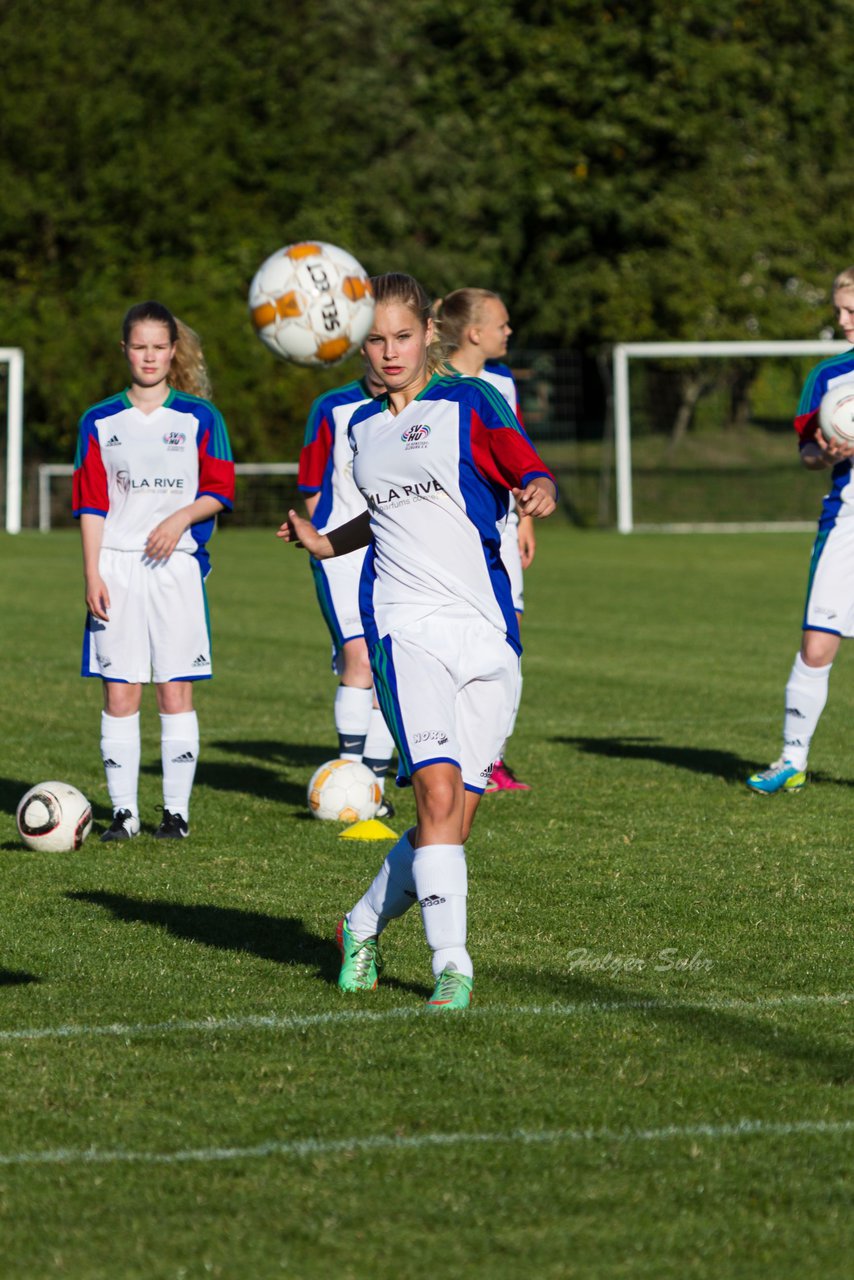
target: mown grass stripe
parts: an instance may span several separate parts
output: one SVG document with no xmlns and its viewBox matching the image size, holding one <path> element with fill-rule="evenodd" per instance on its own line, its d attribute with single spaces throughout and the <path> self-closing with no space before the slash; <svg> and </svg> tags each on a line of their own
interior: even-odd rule
<svg viewBox="0 0 854 1280">
<path fill-rule="evenodd" d="M 355 1009 L 304 1015 L 247 1015 L 240 1017 L 169 1020 L 155 1023 L 84 1025 L 69 1024 L 52 1027 L 0 1030 L 0 1043 L 40 1041 L 50 1039 L 112 1037 L 116 1038 L 183 1033 L 303 1030 L 343 1023 L 374 1023 L 425 1016 L 425 1009 L 420 1006 L 379 1011 Z M 720 1011 L 764 1012 L 780 1008 L 845 1005 L 854 1002 L 854 992 L 820 995 L 797 994 L 753 998 L 714 998 L 679 1001 L 654 999 L 523 1006 L 488 1005 L 474 1007 L 465 1013 L 467 1018 L 482 1018 L 492 1016 L 537 1017 L 577 1017 L 625 1012 Z"/>
<path fill-rule="evenodd" d="M 379 1152 L 418 1151 L 434 1148 L 486 1145 L 543 1145 L 598 1143 L 625 1145 L 675 1140 L 710 1141 L 755 1137 L 839 1136 L 854 1131 L 854 1120 L 774 1122 L 743 1119 L 732 1124 L 671 1126 L 640 1130 L 600 1128 L 538 1131 L 519 1129 L 502 1132 L 466 1132 L 421 1134 L 412 1136 L 376 1135 L 325 1140 L 313 1138 L 287 1141 L 270 1141 L 247 1147 L 215 1147 L 162 1152 L 86 1149 L 60 1149 L 0 1154 L 0 1166 L 75 1164 L 158 1164 L 209 1163 L 281 1156 L 298 1158 Z"/>
</svg>

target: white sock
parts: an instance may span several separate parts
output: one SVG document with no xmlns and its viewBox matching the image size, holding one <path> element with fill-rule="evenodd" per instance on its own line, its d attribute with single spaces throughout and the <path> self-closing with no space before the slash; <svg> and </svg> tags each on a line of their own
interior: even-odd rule
<svg viewBox="0 0 854 1280">
<path fill-rule="evenodd" d="M 467 868 L 463 845 L 430 845 L 419 847 L 415 852 L 412 869 L 416 892 L 420 903 L 427 942 L 433 952 L 432 963 L 434 976 L 438 977 L 445 968 L 455 968 L 463 975 L 471 978 L 473 974 L 472 962 L 466 947 L 467 923 Z"/>
<path fill-rule="evenodd" d="M 334 701 L 334 720 L 338 737 L 339 757 L 361 761 L 370 723 L 373 706 L 373 689 L 363 689 L 339 684 Z"/>
<path fill-rule="evenodd" d="M 100 746 L 108 790 L 114 813 L 120 809 L 126 809 L 138 818 L 138 784 L 141 752 L 139 712 L 127 717 L 113 717 L 102 711 Z"/>
<path fill-rule="evenodd" d="M 372 708 L 369 726 L 362 757 L 362 761 L 376 776 L 382 788 L 389 769 L 394 749 L 394 741 L 380 709 Z"/>
<path fill-rule="evenodd" d="M 807 666 L 799 652 L 795 659 L 786 688 L 786 698 L 783 731 L 783 758 L 787 760 L 797 769 L 801 771 L 806 769 L 810 743 L 827 700 L 829 676 L 833 663 L 818 668 Z"/>
<path fill-rule="evenodd" d="M 199 752 L 199 730 L 197 713 L 192 711 L 178 714 L 161 714 L 161 753 L 163 776 L 163 807 L 171 813 L 180 815 L 186 821 L 189 817 L 189 805 Z"/>
<path fill-rule="evenodd" d="M 406 832 L 388 854 L 381 868 L 368 890 L 347 915 L 348 927 L 353 937 L 360 941 L 379 935 L 390 920 L 400 917 L 417 901 L 412 867 L 415 851 L 411 842 L 414 832 L 414 827 Z"/>
</svg>

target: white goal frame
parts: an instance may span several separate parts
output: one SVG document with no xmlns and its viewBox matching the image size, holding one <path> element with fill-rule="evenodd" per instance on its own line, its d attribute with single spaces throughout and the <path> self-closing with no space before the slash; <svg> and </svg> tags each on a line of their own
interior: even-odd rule
<svg viewBox="0 0 854 1280">
<path fill-rule="evenodd" d="M 0 352 L 0 362 L 8 363 L 7 408 L 5 525 L 7 533 L 18 534 L 21 529 L 23 458 L 23 412 L 24 354 L 22 349 L 1 347 Z"/>
<path fill-rule="evenodd" d="M 629 378 L 629 360 L 634 359 L 674 359 L 697 357 L 740 357 L 817 355 L 825 357 L 851 349 L 847 341 L 811 340 L 619 343 L 613 348 L 613 390 L 618 532 L 629 533 L 636 529 L 682 532 L 774 530 L 813 528 L 815 524 L 769 523 L 651 525 L 635 526 L 633 516 L 631 453 L 631 416 Z"/>
<path fill-rule="evenodd" d="M 38 470 L 38 523 L 39 531 L 45 533 L 50 532 L 51 526 L 50 491 L 50 481 L 53 476 L 72 477 L 74 469 L 72 464 L 40 464 Z M 280 462 L 278 463 L 253 463 L 235 464 L 235 475 L 298 475 L 299 465 L 295 462 Z"/>
</svg>

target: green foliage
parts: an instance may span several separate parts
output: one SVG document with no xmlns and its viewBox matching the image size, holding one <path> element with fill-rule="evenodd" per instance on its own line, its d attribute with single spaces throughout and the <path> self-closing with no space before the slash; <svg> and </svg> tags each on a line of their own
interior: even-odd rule
<svg viewBox="0 0 854 1280">
<path fill-rule="evenodd" d="M 4 11 L 0 47 L 0 343 L 26 348 L 28 437 L 32 451 L 53 460 L 70 457 L 75 421 L 84 407 L 120 384 L 124 370 L 115 344 L 124 308 L 143 296 L 159 296 L 203 334 L 220 402 L 242 460 L 294 457 L 310 400 L 359 365 L 319 375 L 276 364 L 250 332 L 245 310 L 247 285 L 259 262 L 282 243 L 310 235 L 351 248 L 370 271 L 411 270 L 436 294 L 469 282 L 503 291 L 523 345 L 593 347 L 619 339 L 813 336 L 828 324 L 828 280 L 848 258 L 851 175 L 846 117 L 832 108 L 847 90 L 848 0 L 827 0 L 820 23 L 807 23 L 793 0 L 621 3 L 401 0 L 391 22 L 381 6 L 362 0 L 271 6 L 267 1 L 158 3 L 142 10 L 106 0 L 94 8 L 82 0 L 22 1 Z"/>
</svg>

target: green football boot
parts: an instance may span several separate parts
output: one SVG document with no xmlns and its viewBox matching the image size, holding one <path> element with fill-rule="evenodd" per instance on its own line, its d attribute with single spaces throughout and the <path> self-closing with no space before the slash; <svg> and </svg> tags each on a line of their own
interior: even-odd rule
<svg viewBox="0 0 854 1280">
<path fill-rule="evenodd" d="M 351 935 L 345 917 L 338 922 L 336 934 L 336 941 L 342 956 L 342 964 L 338 979 L 338 986 L 342 991 L 351 992 L 376 989 L 382 965 L 377 936 L 359 942 Z"/>
<path fill-rule="evenodd" d="M 432 1012 L 438 1012 L 468 1009 L 472 1001 L 472 993 L 473 979 L 449 968 L 444 970 L 438 977 L 435 988 L 425 1007 Z"/>
</svg>

